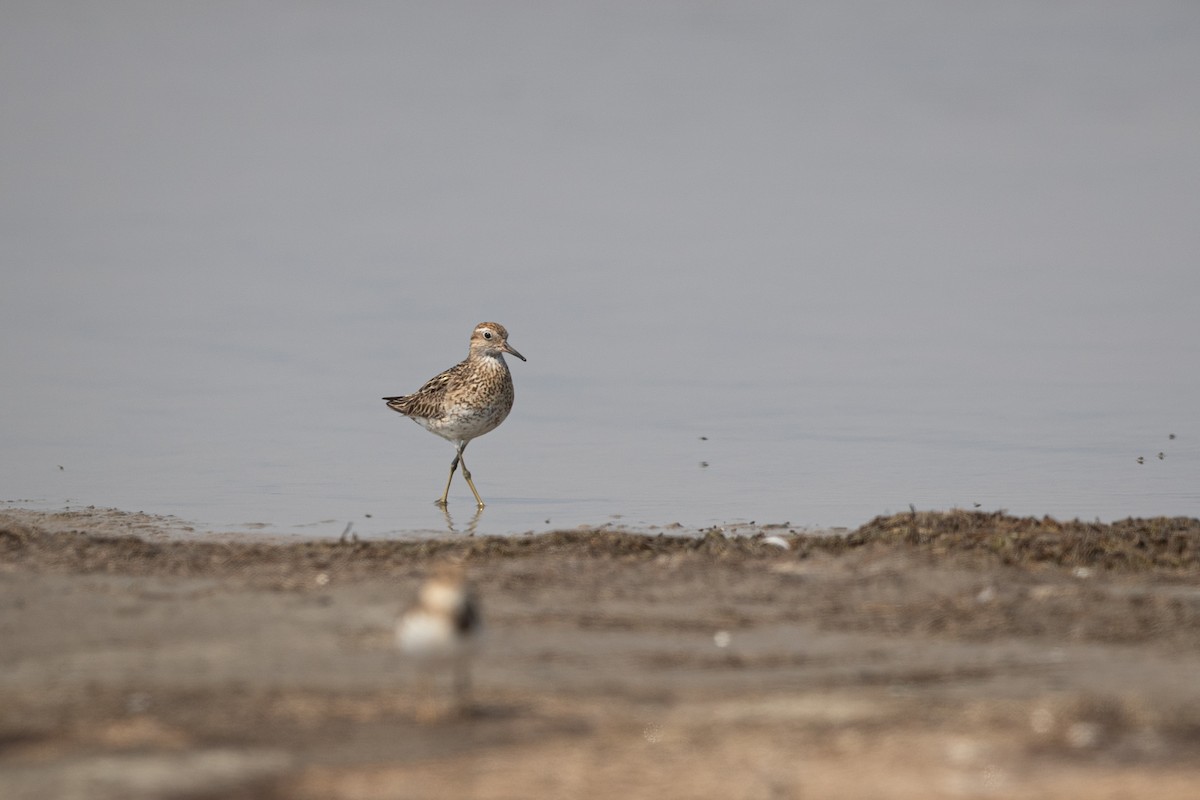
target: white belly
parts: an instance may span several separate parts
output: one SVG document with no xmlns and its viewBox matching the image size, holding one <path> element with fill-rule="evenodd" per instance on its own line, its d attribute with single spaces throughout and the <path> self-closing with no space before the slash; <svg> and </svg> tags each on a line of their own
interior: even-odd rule
<svg viewBox="0 0 1200 800">
<path fill-rule="evenodd" d="M 413 418 L 420 424 L 431 432 L 451 441 L 466 441 L 482 435 L 496 428 L 507 416 L 509 410 L 500 406 L 485 409 L 464 406 L 450 408 L 440 417 L 435 419 Z"/>
<path fill-rule="evenodd" d="M 397 643 L 403 652 L 413 657 L 424 660 L 436 660 L 456 658 L 467 654 L 471 648 L 472 634 L 463 634 L 456 630 L 451 620 L 446 616 L 417 610 L 404 615 L 397 625 L 396 631 Z"/>
</svg>

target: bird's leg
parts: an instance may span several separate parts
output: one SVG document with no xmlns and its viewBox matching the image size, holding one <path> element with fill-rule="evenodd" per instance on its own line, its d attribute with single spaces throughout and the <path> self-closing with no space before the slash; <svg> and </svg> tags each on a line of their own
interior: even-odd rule
<svg viewBox="0 0 1200 800">
<path fill-rule="evenodd" d="M 444 508 L 448 506 L 448 494 L 454 473 L 460 462 L 465 443 L 459 445 L 456 454 L 452 462 L 446 486 L 442 497 L 435 503 Z M 464 474 L 466 474 L 465 461 L 463 464 Z"/>
<path fill-rule="evenodd" d="M 468 711 L 471 703 L 471 687 L 469 658 L 465 655 L 461 655 L 455 660 L 454 671 L 454 691 L 457 709 L 460 714 Z"/>
<path fill-rule="evenodd" d="M 414 687 L 416 698 L 414 713 L 415 718 L 420 722 L 435 722 L 443 716 L 443 712 L 435 701 L 436 695 L 434 689 L 436 685 L 433 674 L 425 664 L 418 667 L 417 678 Z"/>
<path fill-rule="evenodd" d="M 459 455 L 457 460 L 461 460 L 463 472 L 465 478 L 476 500 L 478 509 L 482 509 L 485 505 L 474 485 L 469 471 L 463 457 L 463 452 L 467 443 L 465 441 L 459 449 Z"/>
</svg>

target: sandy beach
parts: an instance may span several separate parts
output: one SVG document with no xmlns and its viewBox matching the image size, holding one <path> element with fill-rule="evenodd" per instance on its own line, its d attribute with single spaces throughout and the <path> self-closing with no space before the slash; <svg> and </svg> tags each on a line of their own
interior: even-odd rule
<svg viewBox="0 0 1200 800">
<path fill-rule="evenodd" d="M 47 513 L 8 508 L 0 512 L 0 790 L 4 798 L 851 798 L 1194 798 L 1200 779 L 1200 519 L 1152 519 L 1100 525 L 956 511 L 885 516 L 843 536 L 812 536 L 774 527 L 735 537 L 714 530 L 696 538 L 583 530 L 531 536 L 404 541 L 276 541 L 175 535 L 164 519 L 105 510 Z M 393 624 L 432 565 L 445 558 L 463 558 L 482 596 L 486 632 L 469 707 L 455 711 L 444 684 L 427 689 L 393 645 Z"/>
</svg>

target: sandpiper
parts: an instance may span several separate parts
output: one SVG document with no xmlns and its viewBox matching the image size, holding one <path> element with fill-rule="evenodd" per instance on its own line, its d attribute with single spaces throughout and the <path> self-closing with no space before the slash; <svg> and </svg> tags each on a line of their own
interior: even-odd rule
<svg viewBox="0 0 1200 800">
<path fill-rule="evenodd" d="M 405 396 L 385 397 L 388 407 L 412 419 L 430 431 L 454 443 L 457 448 L 444 493 L 437 503 L 445 508 L 454 472 L 461 461 L 463 473 L 480 509 L 485 505 L 473 482 L 463 456 L 466 445 L 473 439 L 489 432 L 501 424 L 513 407 L 514 393 L 512 378 L 503 354 L 508 353 L 524 361 L 524 357 L 508 344 L 505 326 L 492 322 L 483 322 L 476 326 L 471 337 L 468 357 L 462 362 L 432 378 L 414 393 Z"/>
<path fill-rule="evenodd" d="M 470 686 L 470 660 L 473 656 L 481 625 L 478 598 L 460 563 L 447 563 L 436 568 L 419 590 L 416 603 L 399 618 L 396 628 L 397 646 L 415 660 L 426 681 L 431 680 L 434 669 L 452 665 L 454 672 L 453 686 L 459 709 L 465 709 Z"/>
</svg>

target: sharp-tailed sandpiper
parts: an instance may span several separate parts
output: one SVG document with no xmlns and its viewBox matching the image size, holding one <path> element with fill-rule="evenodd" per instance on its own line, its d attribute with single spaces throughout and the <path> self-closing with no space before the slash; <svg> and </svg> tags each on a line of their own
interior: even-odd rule
<svg viewBox="0 0 1200 800">
<path fill-rule="evenodd" d="M 524 361 L 524 357 L 507 343 L 508 334 L 504 326 L 494 322 L 483 322 L 476 326 L 471 337 L 468 357 L 462 362 L 432 378 L 413 394 L 383 398 L 390 408 L 412 419 L 433 433 L 454 443 L 456 448 L 445 490 L 438 503 L 445 508 L 454 473 L 461 461 L 463 474 L 476 500 L 478 508 L 484 508 L 484 502 L 477 491 L 463 456 L 465 448 L 471 440 L 491 431 L 501 424 L 512 409 L 514 398 L 513 381 L 503 354 L 510 354 Z"/>
</svg>

